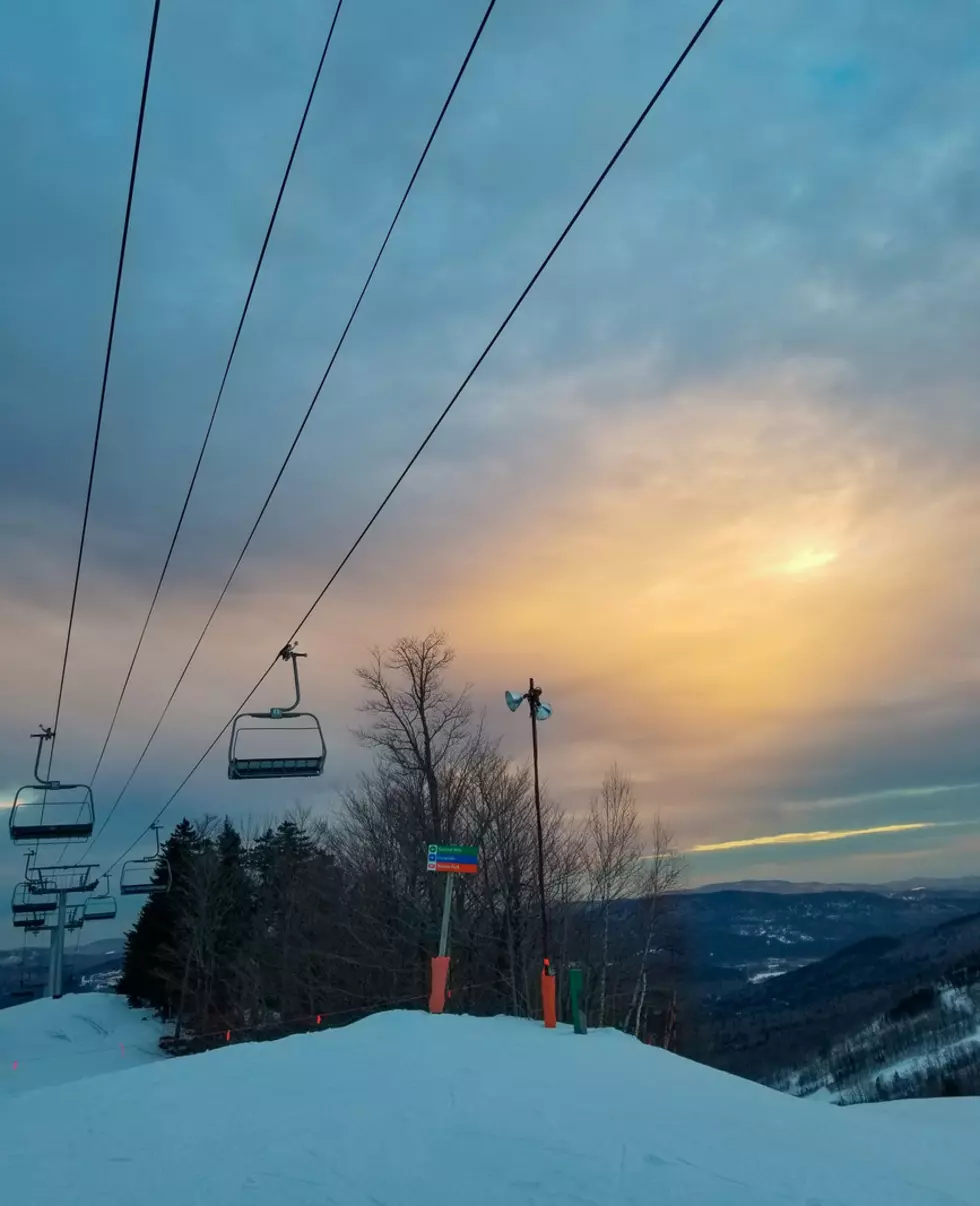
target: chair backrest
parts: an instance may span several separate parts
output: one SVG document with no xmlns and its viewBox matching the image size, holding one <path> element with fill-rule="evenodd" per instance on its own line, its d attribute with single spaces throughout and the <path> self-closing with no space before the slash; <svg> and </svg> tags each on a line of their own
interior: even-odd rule
<svg viewBox="0 0 980 1206">
<path fill-rule="evenodd" d="M 162 854 L 127 861 L 123 865 L 120 875 L 119 891 L 122 896 L 143 895 L 152 895 L 169 891 L 172 880 L 169 860 Z"/>
<path fill-rule="evenodd" d="M 55 911 L 58 906 L 56 897 L 31 891 L 31 884 L 25 881 L 16 885 L 12 894 L 11 911 L 15 916 L 20 915 Z"/>
<path fill-rule="evenodd" d="M 117 915 L 117 903 L 114 897 L 106 895 L 92 896 L 84 902 L 82 915 L 85 921 L 113 920 Z"/>
</svg>

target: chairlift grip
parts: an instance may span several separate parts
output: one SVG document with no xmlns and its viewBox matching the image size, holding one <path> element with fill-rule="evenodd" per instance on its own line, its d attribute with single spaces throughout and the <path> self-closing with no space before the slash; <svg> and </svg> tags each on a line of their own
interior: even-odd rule
<svg viewBox="0 0 980 1206">
<path fill-rule="evenodd" d="M 57 788 L 61 786 L 59 781 L 42 778 L 40 772 L 40 760 L 44 742 L 53 739 L 54 731 L 50 726 L 39 725 L 40 731 L 31 735 L 31 739 L 37 740 L 38 743 L 34 769 L 34 778 L 40 786 Z"/>
</svg>

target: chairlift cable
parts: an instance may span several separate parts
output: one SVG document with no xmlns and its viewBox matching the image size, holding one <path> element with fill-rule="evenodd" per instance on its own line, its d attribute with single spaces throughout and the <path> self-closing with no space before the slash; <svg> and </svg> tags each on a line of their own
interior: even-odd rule
<svg viewBox="0 0 980 1206">
<path fill-rule="evenodd" d="M 297 446 L 347 337 L 434 141 L 497 1 L 490 0 L 422 151 L 354 305 L 329 360 L 326 368 L 256 519 L 209 616 L 135 765 L 110 809 L 92 844 L 101 836 L 139 769 L 168 712 L 179 689 L 243 561 Z"/>
<path fill-rule="evenodd" d="M 331 42 L 343 1 L 338 0 L 279 188 L 225 366 L 203 439 L 162 568 L 105 737 L 90 783 L 97 777 L 107 749 L 170 564 L 198 478 L 203 459 L 209 444 L 216 418 L 272 233 Z"/>
<path fill-rule="evenodd" d="M 63 699 L 69 653 L 72 635 L 98 455 L 123 272 L 147 100 L 161 0 L 154 0 L 152 17 L 132 160 L 116 275 L 97 415 L 70 606 L 69 615 L 47 770 L 47 778 L 51 779 L 51 770 Z"/>
<path fill-rule="evenodd" d="M 429 431 L 289 637 L 287 643 L 294 640 L 359 547 L 405 478 L 411 470 L 519 309 L 656 104 L 721 8 L 725 0 L 715 0 L 709 11 L 609 160 L 474 364 Z M 109 867 L 109 872 L 131 852 L 142 838 L 160 819 L 203 763 L 268 676 L 279 660 L 278 654 L 229 719 L 203 752 L 177 787 L 160 808 L 153 820 Z"/>
</svg>

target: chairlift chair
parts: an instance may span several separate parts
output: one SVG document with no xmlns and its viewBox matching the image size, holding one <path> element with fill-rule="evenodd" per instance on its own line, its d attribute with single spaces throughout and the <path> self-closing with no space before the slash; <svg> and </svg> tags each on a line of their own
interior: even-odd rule
<svg viewBox="0 0 980 1206">
<path fill-rule="evenodd" d="M 103 892 L 91 895 L 84 903 L 82 907 L 82 917 L 84 922 L 110 920 L 114 920 L 117 915 L 117 902 L 115 897 L 110 894 L 109 876 L 105 876 L 105 888 Z"/>
<path fill-rule="evenodd" d="M 235 780 L 316 777 L 322 775 L 327 752 L 320 723 L 314 713 L 297 711 L 301 698 L 298 659 L 307 654 L 297 653 L 292 643 L 280 651 L 279 658 L 292 663 L 295 692 L 295 701 L 287 707 L 272 707 L 269 711 L 241 713 L 233 720 L 229 742 L 228 778 Z M 253 757 L 241 755 L 239 748 L 240 740 L 251 733 L 277 731 L 276 741 L 279 745 L 287 734 L 309 734 L 301 738 L 304 745 L 309 745 L 309 751 L 300 756 L 272 751 L 272 756 Z M 287 724 L 293 720 L 302 720 L 308 723 L 298 726 Z M 250 721 L 270 721 L 274 723 L 263 725 L 251 724 Z"/>
<path fill-rule="evenodd" d="M 47 924 L 47 919 L 45 915 L 41 913 L 33 912 L 31 913 L 24 913 L 14 914 L 11 923 L 14 928 L 23 929 L 29 933 L 38 933 L 45 929 Z"/>
<path fill-rule="evenodd" d="M 55 911 L 58 907 L 57 897 L 53 895 L 40 895 L 32 891 L 31 883 L 24 881 L 16 885 L 13 891 L 11 906 L 12 913 L 15 917 L 30 914 L 36 914 Z"/>
<path fill-rule="evenodd" d="M 172 874 L 169 861 L 161 849 L 159 837 L 159 825 L 152 826 L 156 839 L 156 854 L 126 861 L 121 868 L 119 892 L 121 896 L 150 895 L 168 892 L 172 882 Z"/>
<path fill-rule="evenodd" d="M 23 928 L 29 933 L 34 934 L 56 930 L 58 925 L 57 918 L 51 915 L 34 914 L 29 916 L 13 917 L 12 924 L 18 928 Z M 84 907 L 80 903 L 68 907 L 66 914 L 65 931 L 73 931 L 82 928 L 84 921 Z"/>
<path fill-rule="evenodd" d="M 52 729 L 41 726 L 41 731 L 31 735 L 38 743 L 34 772 L 36 783 L 22 787 L 16 792 L 9 816 L 9 830 L 12 843 L 51 841 L 76 842 L 90 839 L 94 830 L 94 804 L 91 787 L 81 784 L 68 784 L 42 778 L 40 771 L 40 760 L 44 742 L 53 738 L 54 733 Z"/>
<path fill-rule="evenodd" d="M 58 864 L 47 866 L 33 866 L 27 880 L 28 893 L 36 897 L 56 896 L 71 893 L 92 893 L 98 885 L 98 877 L 93 876 L 97 864 Z"/>
</svg>

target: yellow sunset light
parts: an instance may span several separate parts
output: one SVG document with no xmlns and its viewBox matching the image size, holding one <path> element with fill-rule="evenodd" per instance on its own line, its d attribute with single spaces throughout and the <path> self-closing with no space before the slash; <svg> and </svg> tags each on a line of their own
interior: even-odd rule
<svg viewBox="0 0 980 1206">
<path fill-rule="evenodd" d="M 778 566 L 779 571 L 788 574 L 806 574 L 825 567 L 837 559 L 837 555 L 834 551 L 810 548 L 799 552 Z"/>
</svg>

